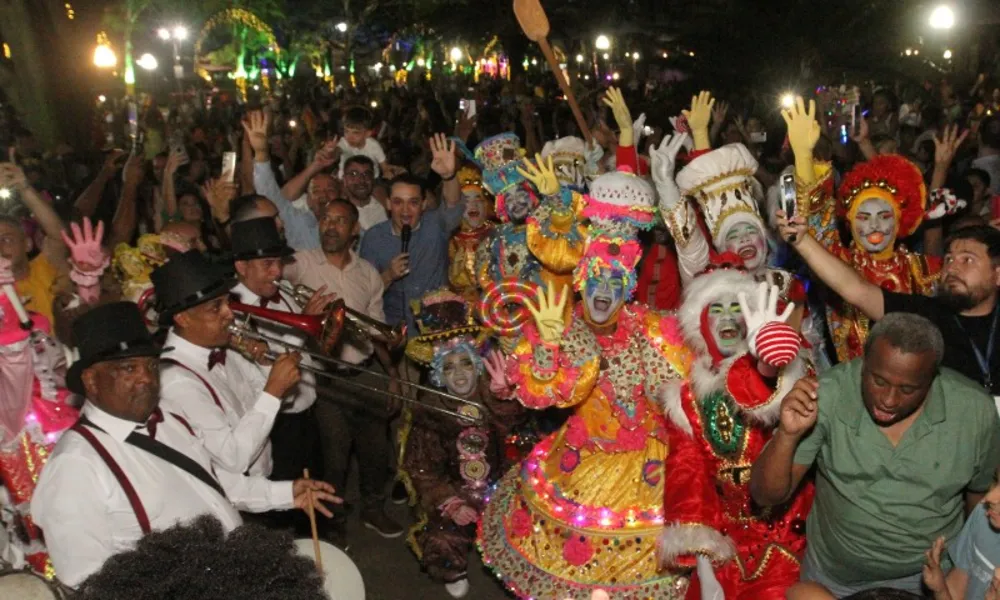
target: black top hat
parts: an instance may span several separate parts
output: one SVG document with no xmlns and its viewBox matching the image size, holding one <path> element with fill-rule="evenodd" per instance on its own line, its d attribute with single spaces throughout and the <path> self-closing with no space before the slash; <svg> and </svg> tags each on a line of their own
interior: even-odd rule
<svg viewBox="0 0 1000 600">
<path fill-rule="evenodd" d="M 293 254 L 294 250 L 287 246 L 285 239 L 279 232 L 274 217 L 263 217 L 234 223 L 231 228 L 232 255 L 234 260 L 250 260 L 254 259 L 284 257 Z"/>
<path fill-rule="evenodd" d="M 190 250 L 173 258 L 153 271 L 150 277 L 155 290 L 160 325 L 165 327 L 172 324 L 174 315 L 228 293 L 236 282 L 231 273 L 231 267 L 214 264 L 203 254 L 196 250 Z"/>
<path fill-rule="evenodd" d="M 106 361 L 145 356 L 158 356 L 163 350 L 154 341 L 145 324 L 135 303 L 124 301 L 97 306 L 80 317 L 73 323 L 72 334 L 79 350 L 80 358 L 69 369 L 67 375 L 67 387 L 73 392 L 82 395 L 86 393 L 81 378 L 83 370 L 95 364 Z"/>
</svg>

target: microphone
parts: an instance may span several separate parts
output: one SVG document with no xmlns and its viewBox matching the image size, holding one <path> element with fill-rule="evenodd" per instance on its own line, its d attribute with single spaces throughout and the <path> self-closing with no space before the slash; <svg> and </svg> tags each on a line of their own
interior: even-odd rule
<svg viewBox="0 0 1000 600">
<path fill-rule="evenodd" d="M 404 225 L 401 229 L 400 235 L 402 244 L 402 253 L 407 253 L 411 237 L 412 231 L 410 225 Z"/>
</svg>

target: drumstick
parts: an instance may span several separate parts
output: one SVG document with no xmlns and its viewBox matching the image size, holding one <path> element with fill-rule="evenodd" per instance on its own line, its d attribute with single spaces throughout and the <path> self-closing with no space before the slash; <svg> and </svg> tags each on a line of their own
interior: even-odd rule
<svg viewBox="0 0 1000 600">
<path fill-rule="evenodd" d="M 323 576 L 323 569 L 321 555 L 321 551 L 318 536 L 315 512 L 313 501 L 313 494 L 310 488 L 307 493 L 308 495 L 308 508 L 307 512 L 309 517 L 312 537 L 315 561 L 318 572 Z M 304 479 L 308 481 L 310 478 L 308 467 L 304 471 Z"/>
</svg>

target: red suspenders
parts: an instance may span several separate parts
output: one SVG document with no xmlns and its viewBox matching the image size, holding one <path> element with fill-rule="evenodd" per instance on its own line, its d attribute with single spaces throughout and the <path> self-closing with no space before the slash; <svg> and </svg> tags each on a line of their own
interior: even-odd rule
<svg viewBox="0 0 1000 600">
<path fill-rule="evenodd" d="M 160 358 L 161 363 L 165 363 L 178 366 L 179 367 L 194 375 L 197 379 L 203 383 L 210 393 L 211 396 L 217 407 L 225 413 L 225 409 L 221 403 L 213 387 L 200 375 L 195 371 L 187 366 L 169 357 Z"/>
<path fill-rule="evenodd" d="M 144 535 L 150 533 L 151 529 L 149 519 L 142 503 L 136 491 L 122 469 L 95 435 L 84 425 L 79 421 L 70 428 L 81 435 L 92 446 L 112 472 L 122 488 L 133 510 Z"/>
</svg>

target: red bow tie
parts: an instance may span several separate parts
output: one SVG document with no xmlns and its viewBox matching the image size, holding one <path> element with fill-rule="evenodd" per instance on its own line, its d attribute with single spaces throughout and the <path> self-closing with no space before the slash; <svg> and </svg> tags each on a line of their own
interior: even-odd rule
<svg viewBox="0 0 1000 600">
<path fill-rule="evenodd" d="M 146 421 L 145 426 L 149 434 L 149 437 L 155 439 L 156 432 L 158 423 L 163 422 L 163 415 L 161 409 L 157 407 Z"/>
<path fill-rule="evenodd" d="M 210 371 L 217 365 L 225 366 L 227 353 L 225 348 L 218 348 L 211 351 L 208 358 L 208 368 Z"/>
</svg>

